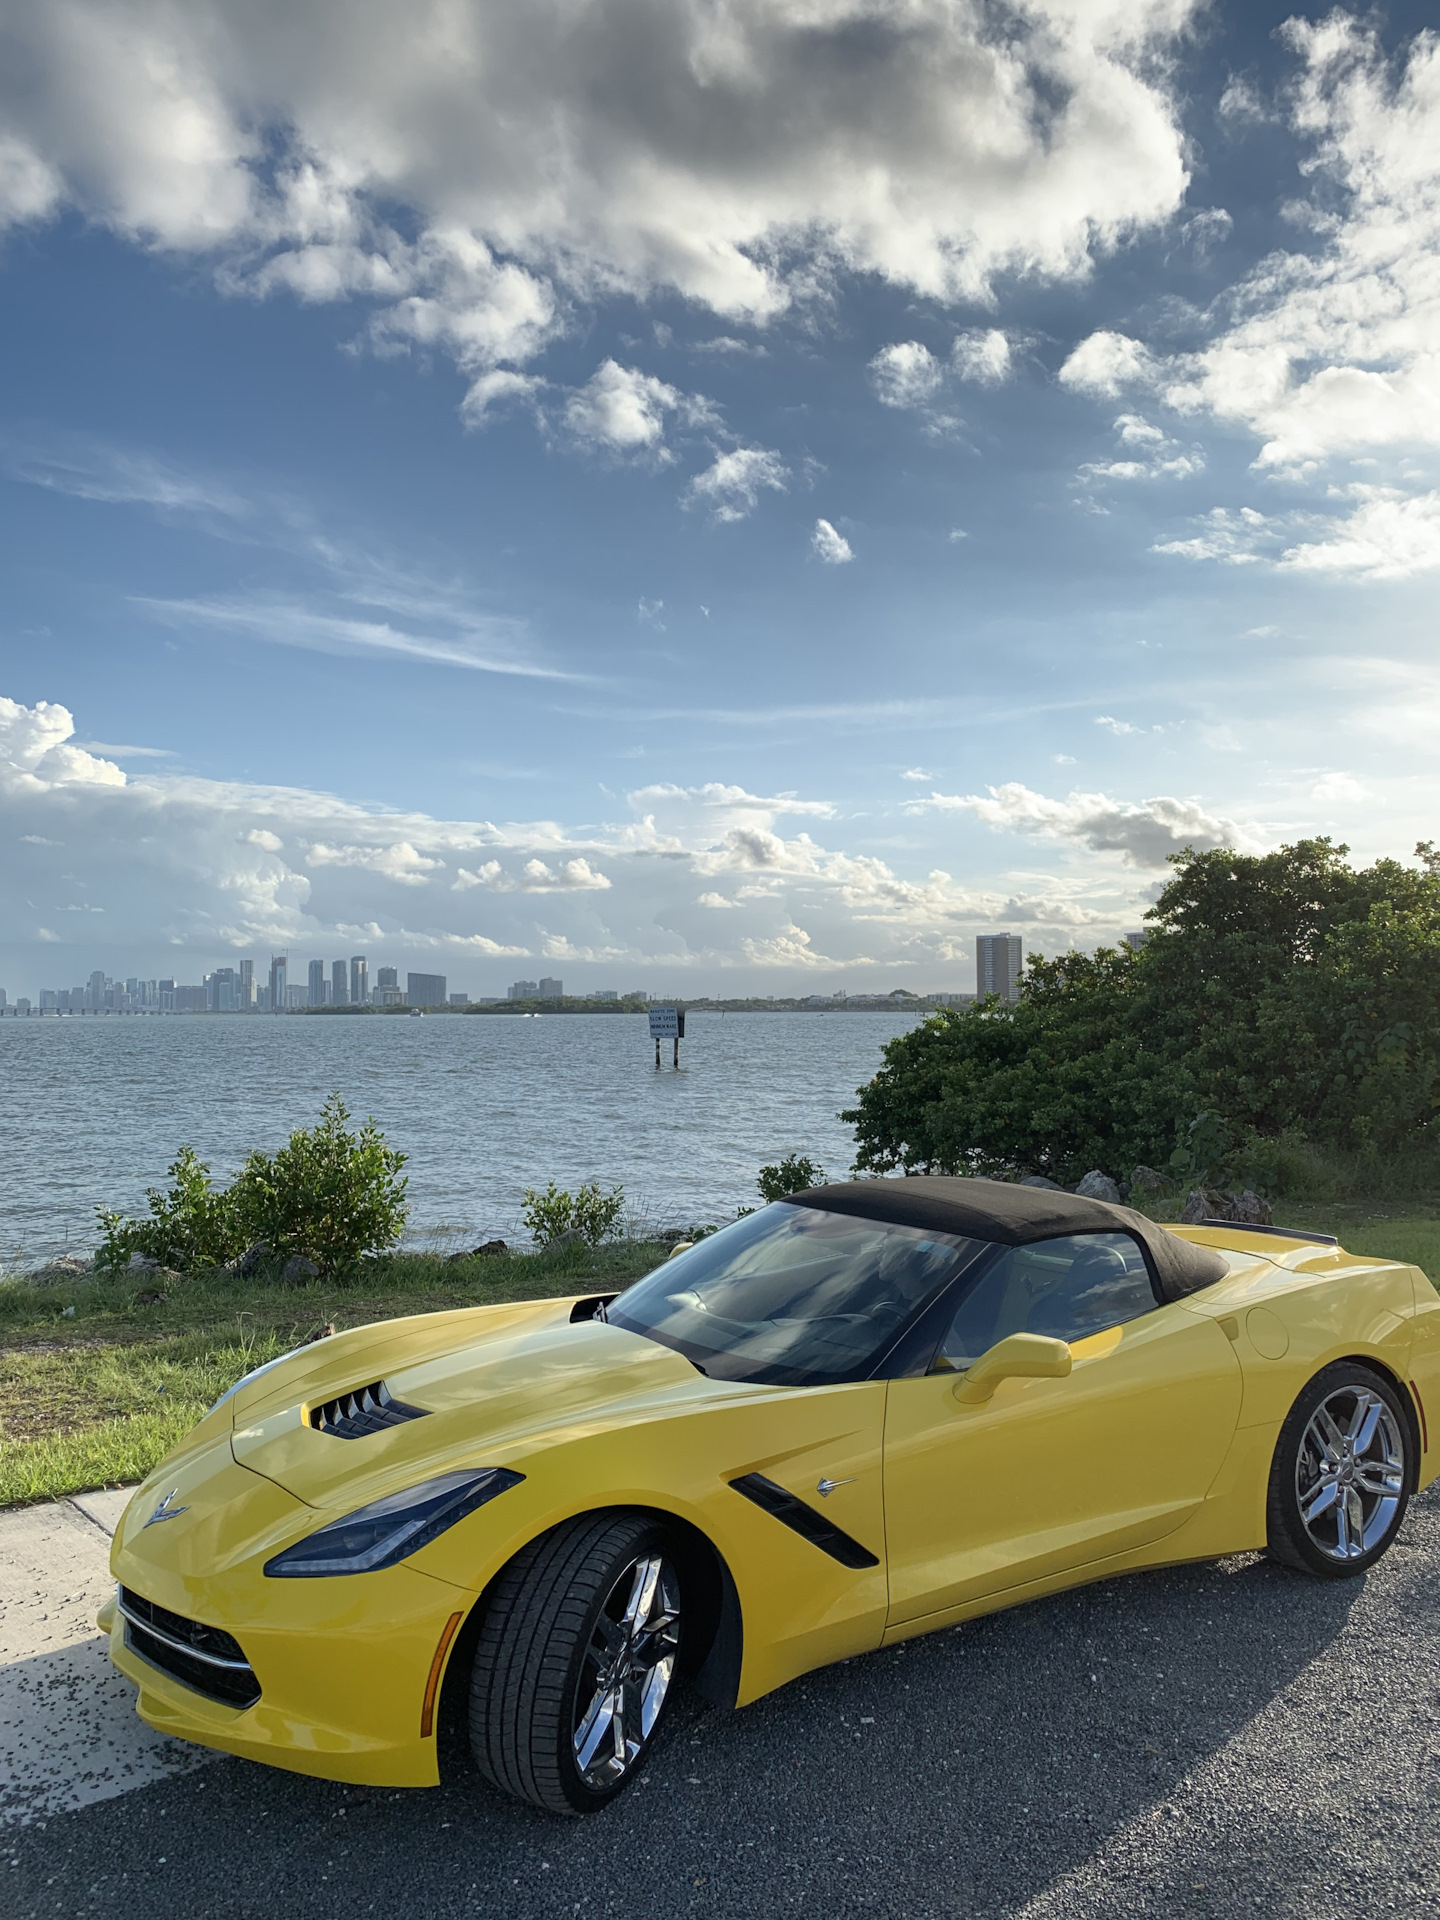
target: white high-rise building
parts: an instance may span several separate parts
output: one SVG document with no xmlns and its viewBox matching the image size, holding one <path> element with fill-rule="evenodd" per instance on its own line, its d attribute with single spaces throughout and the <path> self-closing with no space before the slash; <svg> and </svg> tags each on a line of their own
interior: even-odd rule
<svg viewBox="0 0 1440 1920">
<path fill-rule="evenodd" d="M 350 982 L 349 1001 L 351 1005 L 367 1005 L 369 1000 L 368 963 L 367 956 L 357 954 L 350 959 Z"/>
<path fill-rule="evenodd" d="M 981 997 L 993 994 L 1008 1002 L 1020 999 L 1020 984 L 1024 961 L 1021 938 L 1007 933 L 977 936 L 976 945 L 977 994 Z"/>
<path fill-rule="evenodd" d="M 271 958 L 269 974 L 269 1007 L 271 1011 L 280 1011 L 285 1009 L 288 1003 L 288 954 L 284 953 Z"/>
</svg>

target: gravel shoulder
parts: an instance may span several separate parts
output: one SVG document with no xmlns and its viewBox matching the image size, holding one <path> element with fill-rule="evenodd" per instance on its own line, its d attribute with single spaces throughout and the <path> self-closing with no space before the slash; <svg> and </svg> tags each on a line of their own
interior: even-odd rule
<svg viewBox="0 0 1440 1920">
<path fill-rule="evenodd" d="M 641 1781 L 613 1808 L 592 1822 L 556 1822 L 500 1800 L 470 1775 L 428 1794 L 345 1789 L 228 1760 L 7 1834 L 0 1856 L 11 1920 L 143 1910 L 149 1920 L 403 1913 L 411 1920 L 465 1915 L 719 1917 L 806 1913 L 928 1920 L 992 1915 L 1044 1920 L 1108 1920 L 1111 1915 L 1353 1917 L 1432 1910 L 1440 1874 L 1440 1486 L 1416 1501 L 1396 1547 L 1365 1580 L 1322 1585 L 1251 1556 L 1107 1582 L 810 1676 L 740 1714 L 722 1715 L 684 1703 Z"/>
</svg>

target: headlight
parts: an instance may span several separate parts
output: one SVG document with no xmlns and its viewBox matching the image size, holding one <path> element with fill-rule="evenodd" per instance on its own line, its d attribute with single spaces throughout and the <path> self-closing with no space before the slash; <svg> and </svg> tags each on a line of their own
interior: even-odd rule
<svg viewBox="0 0 1440 1920">
<path fill-rule="evenodd" d="M 511 1470 L 494 1468 L 445 1474 L 371 1504 L 324 1527 L 268 1561 L 263 1570 L 267 1577 L 308 1577 L 354 1574 L 388 1568 L 418 1551 L 475 1509 L 522 1481 L 524 1476 Z"/>
</svg>

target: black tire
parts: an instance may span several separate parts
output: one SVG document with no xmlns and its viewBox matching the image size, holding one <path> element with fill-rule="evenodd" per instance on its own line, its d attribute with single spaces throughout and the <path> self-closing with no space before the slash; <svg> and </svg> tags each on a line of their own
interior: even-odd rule
<svg viewBox="0 0 1440 1920">
<path fill-rule="evenodd" d="M 677 1554 L 662 1525 L 645 1514 L 613 1512 L 583 1516 L 561 1525 L 523 1549 L 496 1579 L 479 1636 L 471 1678 L 469 1721 L 472 1752 L 482 1772 L 496 1787 L 540 1809 L 565 1816 L 596 1812 L 623 1790 L 648 1755 L 669 1701 L 678 1666 L 683 1603 Z M 582 1765 L 586 1742 L 600 1741 L 588 1767 Z M 647 1608 L 631 1630 L 625 1608 Z M 645 1603 L 646 1582 L 653 1565 L 653 1603 Z"/>
<path fill-rule="evenodd" d="M 1283 1425 L 1272 1464 L 1267 1500 L 1267 1533 L 1271 1558 L 1325 1580 L 1363 1575 L 1387 1551 L 1403 1523 L 1413 1478 L 1413 1439 L 1408 1412 L 1391 1381 L 1360 1362 L 1341 1361 L 1322 1370 L 1303 1390 Z"/>
</svg>

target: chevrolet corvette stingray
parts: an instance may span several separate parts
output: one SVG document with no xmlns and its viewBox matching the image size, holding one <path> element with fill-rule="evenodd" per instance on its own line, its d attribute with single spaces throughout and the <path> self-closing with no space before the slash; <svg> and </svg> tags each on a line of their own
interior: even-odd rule
<svg viewBox="0 0 1440 1920">
<path fill-rule="evenodd" d="M 238 1382 L 138 1491 L 114 1537 L 115 1598 L 100 1613 L 114 1662 L 138 1687 L 141 1716 L 163 1732 L 277 1766 L 357 1784 L 434 1785 L 441 1704 L 465 1717 L 477 1766 L 500 1789 L 559 1815 L 595 1811 L 625 1787 L 645 1758 L 681 1675 L 719 1706 L 742 1706 L 811 1669 L 1078 1584 L 1148 1567 L 1257 1549 L 1322 1580 L 1363 1574 L 1396 1538 L 1410 1496 L 1437 1475 L 1425 1413 L 1440 1389 L 1440 1296 L 1417 1267 L 1349 1255 L 1326 1236 L 1221 1223 L 1164 1229 L 1135 1212 L 1068 1194 L 981 1180 L 924 1177 L 828 1185 L 769 1205 L 678 1254 L 620 1294 L 462 1309 L 361 1327 L 272 1362 Z"/>
</svg>

